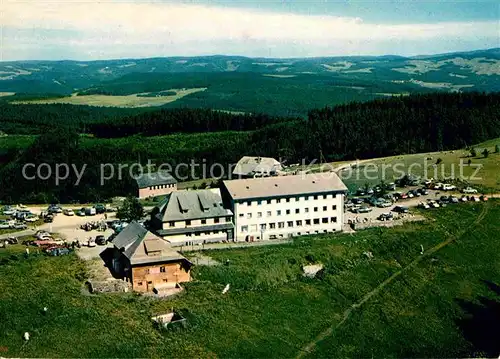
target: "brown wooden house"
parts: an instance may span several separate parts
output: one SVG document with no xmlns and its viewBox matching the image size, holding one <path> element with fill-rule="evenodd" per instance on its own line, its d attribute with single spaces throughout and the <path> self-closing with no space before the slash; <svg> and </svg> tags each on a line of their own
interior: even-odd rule
<svg viewBox="0 0 500 359">
<path fill-rule="evenodd" d="M 178 252 L 172 249 L 169 243 L 148 231 L 142 226 L 136 222 L 132 222 L 119 233 L 112 242 L 114 246 L 112 262 L 112 270 L 126 281 L 131 283 L 134 291 L 143 292 L 158 292 L 168 288 L 175 288 L 179 283 L 191 281 L 190 271 L 192 264 Z"/>
</svg>

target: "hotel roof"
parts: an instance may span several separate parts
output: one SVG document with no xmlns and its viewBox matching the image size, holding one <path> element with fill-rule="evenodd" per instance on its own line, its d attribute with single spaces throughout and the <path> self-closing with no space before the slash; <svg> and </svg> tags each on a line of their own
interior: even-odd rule
<svg viewBox="0 0 500 359">
<path fill-rule="evenodd" d="M 223 181 L 223 183 L 233 200 L 257 198 L 277 197 L 330 192 L 337 191 L 347 191 L 347 188 L 340 178 L 333 172 L 324 172 L 326 173 L 306 174 L 270 177 Z"/>
</svg>

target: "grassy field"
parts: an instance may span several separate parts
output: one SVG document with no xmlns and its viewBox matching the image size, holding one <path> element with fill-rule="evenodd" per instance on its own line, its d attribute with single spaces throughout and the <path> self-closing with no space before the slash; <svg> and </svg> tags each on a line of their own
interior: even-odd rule
<svg viewBox="0 0 500 359">
<path fill-rule="evenodd" d="M 484 281 L 500 284 L 500 249 L 499 234 L 500 201 L 485 203 L 468 203 L 427 213 L 434 220 L 392 229 L 370 229 L 351 235 L 346 234 L 298 238 L 290 245 L 207 252 L 209 256 L 221 262 L 230 259 L 229 266 L 197 267 L 193 271 L 196 281 L 186 285 L 186 290 L 180 297 L 163 301 L 143 298 L 132 294 L 100 295 L 84 295 L 81 291 L 82 282 L 86 277 L 86 266 L 74 256 L 58 258 L 36 257 L 24 259 L 21 247 L 13 246 L 7 251 L 0 249 L 0 345 L 4 356 L 15 357 L 229 357 L 233 358 L 268 357 L 380 358 L 413 357 L 468 357 L 480 353 L 484 356 L 497 356 L 499 328 L 494 311 L 489 312 L 498 299 Z M 188 329 L 159 333 L 148 320 L 151 315 L 171 310 L 178 309 L 188 318 Z M 301 276 L 301 266 L 313 262 L 322 262 L 326 268 L 316 279 L 307 279 Z M 29 343 L 23 344 L 22 335 L 26 330 L 33 335 Z M 226 296 L 220 293 L 228 282 L 232 285 Z M 373 252 L 372 260 L 364 255 L 366 251 Z M 44 306 L 49 308 L 47 315 L 41 314 Z M 421 244 L 427 253 L 420 254 Z"/>
<path fill-rule="evenodd" d="M 495 153 L 495 146 L 500 144 L 500 137 L 474 146 L 477 155 L 472 157 L 469 150 L 462 149 L 453 151 L 448 151 L 395 156 L 361 161 L 355 169 L 348 168 L 340 172 L 341 177 L 350 189 L 356 189 L 366 184 L 375 185 L 379 184 L 382 178 L 387 183 L 408 173 L 425 178 L 443 179 L 456 178 L 461 178 L 472 185 L 480 187 L 487 191 L 500 191 L 500 153 Z M 324 165 L 324 169 L 336 168 L 350 162 L 345 161 Z M 486 158 L 481 154 L 486 148 L 490 153 Z M 319 166 L 313 166 L 312 170 L 319 170 Z M 467 164 L 471 159 L 471 166 Z M 461 173 L 461 165 L 463 164 Z"/>
<path fill-rule="evenodd" d="M 166 92 L 175 92 L 175 95 L 164 95 L 152 97 L 147 96 L 143 93 L 119 96 L 101 95 L 96 94 L 92 95 L 80 95 L 74 94 L 69 97 L 56 98 L 52 99 L 36 100 L 12 102 L 14 104 L 27 104 L 31 103 L 42 104 L 62 104 L 83 105 L 109 107 L 119 107 L 130 108 L 156 106 L 161 106 L 178 100 L 185 96 L 206 90 L 206 88 L 193 88 L 189 89 L 177 89 L 163 90 Z"/>
</svg>

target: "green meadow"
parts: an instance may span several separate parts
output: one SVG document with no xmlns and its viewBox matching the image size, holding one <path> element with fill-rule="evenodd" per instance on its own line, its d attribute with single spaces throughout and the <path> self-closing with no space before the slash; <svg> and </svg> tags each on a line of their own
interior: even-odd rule
<svg viewBox="0 0 500 359">
<path fill-rule="evenodd" d="M 498 356 L 498 300 L 500 277 L 500 201 L 490 201 L 486 203 L 466 203 L 423 213 L 430 219 L 425 223 L 414 223 L 395 228 L 376 228 L 355 233 L 296 238 L 292 244 L 205 252 L 204 254 L 222 263 L 229 259 L 229 265 L 193 267 L 194 280 L 181 295 L 169 300 L 148 299 L 132 294 L 88 295 L 82 290 L 87 274 L 86 264 L 75 256 L 59 257 L 32 256 L 26 260 L 21 245 L 0 250 L 0 346 L 5 357 L 144 357 L 253 358 L 257 357 L 392 358 Z M 187 317 L 188 328 L 170 331 L 158 331 L 149 320 L 152 315 L 169 311 L 173 308 Z M 313 279 L 302 277 L 302 265 L 321 262 L 325 268 Z M 27 331 L 31 333 L 31 340 L 26 344 L 21 336 Z M 220 292 L 229 283 L 231 289 L 224 295 Z M 46 314 L 41 314 L 44 306 L 50 308 Z"/>
</svg>

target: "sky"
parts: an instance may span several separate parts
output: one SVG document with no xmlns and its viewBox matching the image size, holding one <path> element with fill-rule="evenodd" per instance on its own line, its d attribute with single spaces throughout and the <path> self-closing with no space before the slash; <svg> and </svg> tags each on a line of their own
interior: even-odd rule
<svg viewBox="0 0 500 359">
<path fill-rule="evenodd" d="M 225 55 L 239 55 L 253 57 L 273 57 L 277 58 L 366 55 L 396 55 L 409 56 L 500 47 L 500 1 L 486 0 L 467 1 L 461 0 L 300 0 L 187 0 L 183 1 L 163 0 L 149 1 L 123 0 L 0 0 L 0 60 L 92 60 L 180 56 Z"/>
</svg>

